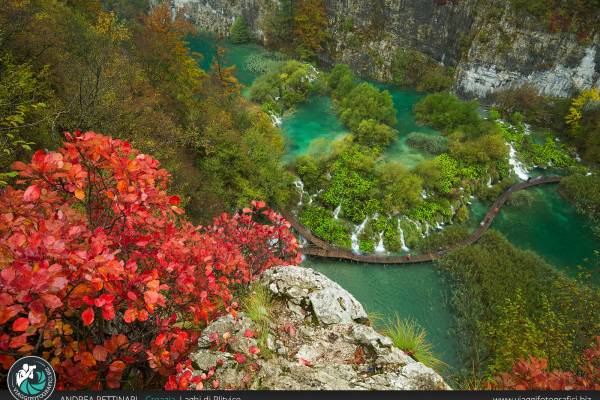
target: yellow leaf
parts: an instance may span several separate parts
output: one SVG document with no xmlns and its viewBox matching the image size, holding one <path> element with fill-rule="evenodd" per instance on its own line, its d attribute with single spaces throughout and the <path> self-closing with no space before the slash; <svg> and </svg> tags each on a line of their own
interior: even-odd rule
<svg viewBox="0 0 600 400">
<path fill-rule="evenodd" d="M 85 198 L 85 192 L 81 189 L 76 189 L 74 194 L 77 199 L 82 200 Z"/>
</svg>

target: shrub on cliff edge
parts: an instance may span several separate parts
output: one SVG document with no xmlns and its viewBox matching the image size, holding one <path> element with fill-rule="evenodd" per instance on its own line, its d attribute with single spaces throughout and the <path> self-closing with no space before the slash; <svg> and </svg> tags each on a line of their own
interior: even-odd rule
<svg viewBox="0 0 600 400">
<path fill-rule="evenodd" d="M 34 354 L 49 360 L 57 373 L 59 389 L 118 388 L 125 381 L 137 389 L 156 381 L 155 375 L 166 377 L 182 369 L 176 366 L 186 357 L 202 326 L 216 316 L 226 312 L 235 313 L 234 291 L 252 280 L 255 275 L 272 266 L 298 262 L 297 243 L 284 220 L 260 202 L 232 216 L 224 214 L 215 219 L 212 226 L 194 226 L 185 219 L 177 196 L 168 195 L 169 175 L 154 158 L 140 153 L 125 142 L 89 132 L 67 136 L 67 141 L 58 152 L 35 152 L 31 164 L 15 163 L 25 190 L 8 187 L 0 195 L 0 347 L 0 364 L 7 370 L 17 357 Z"/>
</svg>

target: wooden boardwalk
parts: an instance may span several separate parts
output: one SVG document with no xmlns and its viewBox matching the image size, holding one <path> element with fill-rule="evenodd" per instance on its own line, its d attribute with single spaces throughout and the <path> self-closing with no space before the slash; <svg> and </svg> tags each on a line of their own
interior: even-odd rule
<svg viewBox="0 0 600 400">
<path fill-rule="evenodd" d="M 511 194 L 530 187 L 547 184 L 558 183 L 562 178 L 557 176 L 547 177 L 543 176 L 512 185 L 499 196 L 490 207 L 477 229 L 467 238 L 453 245 L 439 251 L 412 256 L 398 255 L 356 254 L 349 250 L 335 246 L 315 236 L 309 229 L 304 226 L 291 214 L 286 212 L 282 212 L 283 215 L 297 232 L 307 240 L 311 245 L 299 248 L 299 250 L 302 254 L 306 255 L 354 261 L 363 263 L 382 264 L 412 264 L 430 262 L 438 259 L 446 253 L 461 247 L 472 244 L 479 240 L 490 227 L 494 219 Z"/>
</svg>

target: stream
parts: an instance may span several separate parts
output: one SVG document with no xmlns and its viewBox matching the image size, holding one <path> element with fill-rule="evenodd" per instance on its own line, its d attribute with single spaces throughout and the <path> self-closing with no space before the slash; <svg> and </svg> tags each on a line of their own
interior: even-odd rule
<svg viewBox="0 0 600 400">
<path fill-rule="evenodd" d="M 392 320 L 396 315 L 414 320 L 426 330 L 428 339 L 432 344 L 434 353 L 453 369 L 462 366 L 455 350 L 460 337 L 452 334 L 452 316 L 448 302 L 449 293 L 445 286 L 443 277 L 433 264 L 384 267 L 368 264 L 351 263 L 313 258 L 307 258 L 303 264 L 328 276 L 350 292 L 372 313 L 379 319 L 375 324 L 380 326 L 387 320 Z M 518 206 L 505 206 L 492 225 L 518 247 L 534 251 L 562 271 L 573 277 L 581 270 L 592 268 L 596 249 L 600 249 L 600 242 L 585 217 L 577 214 L 573 206 L 567 202 L 557 193 L 555 185 L 529 189 L 532 194 L 530 203 Z M 338 136 L 347 132 L 334 114 L 329 97 L 313 96 L 309 101 L 298 106 L 294 113 L 284 116 L 281 127 L 287 143 L 286 161 L 310 151 L 321 151 Z M 429 156 L 406 145 L 405 140 L 408 133 L 416 131 L 432 135 L 440 135 L 434 129 L 417 125 L 412 110 L 413 106 L 424 94 L 415 91 L 377 83 L 378 87 L 389 90 L 397 110 L 399 139 L 386 153 L 386 158 L 401 162 L 410 168 Z M 233 45 L 224 41 L 223 45 L 228 51 L 225 57 L 226 65 L 236 64 L 238 80 L 245 85 L 250 85 L 257 75 L 245 68 L 245 60 L 250 54 L 267 51 L 258 45 Z M 190 38 L 190 48 L 205 55 L 199 62 L 204 69 L 210 66 L 215 50 L 214 41 L 205 35 Z M 477 224 L 489 205 L 475 201 L 471 207 L 473 224 Z"/>
</svg>

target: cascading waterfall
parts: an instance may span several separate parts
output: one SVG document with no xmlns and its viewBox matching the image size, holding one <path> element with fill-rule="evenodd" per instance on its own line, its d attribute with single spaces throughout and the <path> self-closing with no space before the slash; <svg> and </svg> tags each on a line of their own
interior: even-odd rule
<svg viewBox="0 0 600 400">
<path fill-rule="evenodd" d="M 380 232 L 379 236 L 379 240 L 375 248 L 375 252 L 378 253 L 385 253 L 386 251 L 383 239 L 383 236 L 384 232 Z"/>
<path fill-rule="evenodd" d="M 351 244 L 352 250 L 355 254 L 359 254 L 360 253 L 360 249 L 359 236 L 363 231 L 365 229 L 367 222 L 368 224 L 369 217 L 367 216 L 361 224 L 356 226 L 355 227 L 352 233 L 351 238 Z"/>
<path fill-rule="evenodd" d="M 298 241 L 300 247 L 303 247 L 310 243 L 308 243 L 307 239 L 300 235 Z"/>
<path fill-rule="evenodd" d="M 333 212 L 333 218 L 337 220 L 341 211 L 341 204 L 337 206 Z"/>
<path fill-rule="evenodd" d="M 517 159 L 517 154 L 515 149 L 511 143 L 509 143 L 509 163 L 512 167 L 513 171 L 521 180 L 525 180 L 529 178 L 527 171 L 523 164 Z"/>
<path fill-rule="evenodd" d="M 300 206 L 303 204 L 304 189 L 304 185 L 302 181 L 300 179 L 296 179 L 293 184 L 298 190 L 300 194 L 300 199 L 297 205 Z"/>
<path fill-rule="evenodd" d="M 400 239 L 401 247 L 404 252 L 407 252 L 411 250 L 406 246 L 404 235 L 404 233 L 401 227 L 400 220 L 399 218 L 398 221 L 398 228 L 400 235 Z"/>
<path fill-rule="evenodd" d="M 280 127 L 282 124 L 282 118 L 274 113 L 272 112 L 268 112 L 268 114 L 270 118 L 273 125 L 273 126 L 278 127 Z"/>
</svg>

